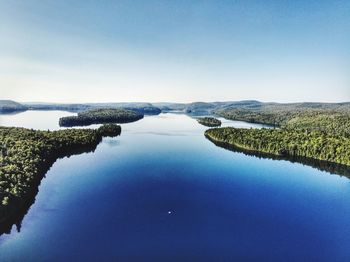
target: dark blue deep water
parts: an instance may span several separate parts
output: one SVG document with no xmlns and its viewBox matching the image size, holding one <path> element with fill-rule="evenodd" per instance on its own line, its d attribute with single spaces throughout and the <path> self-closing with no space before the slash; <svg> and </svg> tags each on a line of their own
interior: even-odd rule
<svg viewBox="0 0 350 262">
<path fill-rule="evenodd" d="M 259 158 L 229 151 L 216 146 L 203 136 L 205 128 L 186 115 L 162 114 L 158 116 L 151 116 L 134 123 L 122 125 L 121 137 L 104 139 L 95 151 L 58 160 L 43 179 L 36 200 L 23 220 L 20 232 L 14 226 L 10 234 L 0 236 L 0 261 L 350 261 L 350 180 L 300 164 Z M 0 125 L 11 125 L 47 129 L 57 129 L 57 118 L 70 113 L 54 112 L 29 112 L 8 116 L 0 116 Z M 225 125 L 260 127 L 240 122 L 226 121 Z"/>
</svg>

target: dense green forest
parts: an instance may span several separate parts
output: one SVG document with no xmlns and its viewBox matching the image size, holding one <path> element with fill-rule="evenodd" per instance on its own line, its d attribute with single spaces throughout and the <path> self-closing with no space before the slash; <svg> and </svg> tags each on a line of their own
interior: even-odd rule
<svg viewBox="0 0 350 262">
<path fill-rule="evenodd" d="M 0 224 L 5 221 L 24 205 L 28 202 L 28 198 L 39 184 L 42 177 L 56 160 L 58 158 L 82 152 L 94 150 L 101 140 L 103 136 L 118 136 L 121 132 L 121 126 L 109 124 L 101 126 L 99 129 L 71 129 L 56 131 L 39 131 L 30 129 L 9 127 L 0 127 Z"/>
<path fill-rule="evenodd" d="M 121 109 L 94 109 L 81 112 L 76 116 L 63 117 L 59 119 L 59 126 L 85 126 L 93 124 L 112 123 L 124 123 L 133 122 L 143 118 L 143 114 L 131 110 Z"/>
<path fill-rule="evenodd" d="M 207 135 L 212 139 L 228 143 L 245 149 L 274 154 L 275 155 L 282 155 L 306 157 L 350 166 L 350 103 L 344 103 L 333 104 L 319 103 L 279 104 L 271 103 L 249 108 L 228 108 L 216 111 L 217 114 L 229 119 L 268 124 L 278 128 L 269 130 L 264 129 L 260 130 L 245 130 L 233 129 L 212 131 L 208 131 Z"/>
<path fill-rule="evenodd" d="M 255 151 L 282 156 L 295 156 L 311 158 L 350 166 L 350 139 L 341 135 L 329 134 L 319 131 L 311 131 L 299 129 L 268 129 L 264 128 L 260 129 L 243 129 L 228 127 L 226 128 L 220 128 L 210 129 L 205 132 L 205 135 L 213 141 L 224 143 L 246 150 Z"/>
<path fill-rule="evenodd" d="M 342 136 L 350 138 L 350 113 L 322 113 L 318 112 L 317 114 L 306 114 L 302 116 L 295 117 L 289 120 L 285 127 L 292 130 L 297 129 L 312 131 L 314 130 L 322 132 L 322 133 L 331 134 Z"/>
<path fill-rule="evenodd" d="M 227 119 L 244 121 L 271 125 L 275 129 L 244 129 L 228 128 L 214 129 L 206 131 L 205 135 L 213 141 L 222 142 L 246 150 L 256 151 L 281 156 L 304 157 L 326 161 L 344 165 L 350 165 L 350 103 L 292 103 L 288 104 L 270 103 L 263 103 L 256 101 L 247 101 L 247 103 L 235 104 L 229 105 L 215 110 L 214 113 Z"/>
<path fill-rule="evenodd" d="M 302 103 L 300 104 L 267 104 L 250 108 L 229 108 L 217 110 L 215 113 L 228 119 L 245 121 L 249 122 L 266 124 L 270 125 L 294 130 L 299 129 L 311 131 L 319 131 L 336 135 L 340 135 L 348 137 L 350 136 L 350 104 L 348 103 L 331 104 L 317 103 Z"/>
<path fill-rule="evenodd" d="M 215 118 L 211 117 L 205 117 L 201 118 L 197 118 L 197 122 L 205 126 L 212 127 L 222 126 L 221 125 L 221 121 Z"/>
</svg>

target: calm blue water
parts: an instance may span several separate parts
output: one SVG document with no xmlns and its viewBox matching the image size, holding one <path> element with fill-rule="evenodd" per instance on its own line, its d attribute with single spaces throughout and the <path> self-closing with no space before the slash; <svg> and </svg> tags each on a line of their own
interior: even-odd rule
<svg viewBox="0 0 350 262">
<path fill-rule="evenodd" d="M 94 153 L 88 153 L 58 160 L 43 179 L 35 203 L 24 218 L 20 233 L 14 227 L 10 235 L 0 235 L 0 261 L 231 261 L 350 261 L 350 180 L 305 166 L 284 161 L 277 161 L 253 157 L 219 148 L 203 137 L 205 128 L 186 115 L 162 114 L 158 116 L 151 116 L 134 123 L 122 125 L 121 137 L 104 139 Z M 29 112 L 8 116 L 0 116 L 0 125 L 10 125 L 32 127 L 44 129 L 57 129 L 57 118 L 68 113 L 52 111 L 48 112 Z M 225 125 L 249 127 L 253 125 L 240 122 L 225 121 Z"/>
</svg>

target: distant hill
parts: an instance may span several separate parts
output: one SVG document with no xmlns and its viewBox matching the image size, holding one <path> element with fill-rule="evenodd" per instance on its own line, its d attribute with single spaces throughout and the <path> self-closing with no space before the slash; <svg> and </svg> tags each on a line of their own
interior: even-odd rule
<svg viewBox="0 0 350 262">
<path fill-rule="evenodd" d="M 27 103 L 23 104 L 29 109 L 27 110 L 59 110 L 73 112 L 77 112 L 86 110 L 90 108 L 90 106 L 86 104 L 70 104 L 52 103 Z"/>
<path fill-rule="evenodd" d="M 183 103 L 179 103 L 163 102 L 159 102 L 155 103 L 151 103 L 155 106 L 159 108 L 163 111 L 182 111 L 186 109 L 187 105 L 188 104 Z"/>
<path fill-rule="evenodd" d="M 163 111 L 162 110 L 156 106 L 150 103 L 142 102 L 131 102 L 129 103 L 125 102 L 122 102 L 118 103 L 90 103 L 86 105 L 88 105 L 92 108 L 99 108 L 103 109 L 112 108 L 120 108 L 130 110 L 146 115 L 155 115 L 159 114 Z"/>
<path fill-rule="evenodd" d="M 186 103 L 153 103 L 153 105 L 157 106 L 163 111 L 178 111 L 189 114 L 194 115 L 209 115 L 217 110 L 227 108 L 255 108 L 260 107 L 263 103 L 258 101 L 252 100 L 245 100 L 243 101 L 236 101 L 214 102 L 195 102 L 184 104 Z"/>
<path fill-rule="evenodd" d="M 0 100 L 0 113 L 8 113 L 18 111 L 23 111 L 27 110 L 27 107 L 21 104 L 11 100 Z"/>
<path fill-rule="evenodd" d="M 29 110 L 59 110 L 73 112 L 80 112 L 85 111 L 91 109 L 116 109 L 118 108 L 127 109 L 147 115 L 155 115 L 161 113 L 161 109 L 152 105 L 151 103 L 126 103 L 97 103 L 75 104 L 71 104 L 49 103 L 25 103 Z"/>
<path fill-rule="evenodd" d="M 243 112 L 253 119 L 255 113 L 271 115 L 272 113 L 284 111 L 287 115 L 291 112 L 314 110 L 321 110 L 334 111 L 346 113 L 350 113 L 350 102 L 336 103 L 307 102 L 297 103 L 288 103 L 262 102 L 253 100 L 214 102 L 202 102 L 182 103 L 160 102 L 155 103 L 141 102 L 127 102 L 95 103 L 68 104 L 54 103 L 25 103 L 21 104 L 10 100 L 0 100 L 0 113 L 28 110 L 59 110 L 73 112 L 80 112 L 92 109 L 108 109 L 119 108 L 131 110 L 146 115 L 154 115 L 163 112 L 175 112 L 184 113 L 195 116 L 215 114 L 232 119 L 250 120 L 246 117 L 241 117 Z"/>
<path fill-rule="evenodd" d="M 227 119 L 244 121 L 271 125 L 277 127 L 282 127 L 292 129 L 296 129 L 312 131 L 317 130 L 329 134 L 341 135 L 345 137 L 350 137 L 350 103 L 314 103 L 307 102 L 303 103 L 262 103 L 258 106 L 254 107 L 240 106 L 241 107 L 229 106 L 223 108 L 219 108 L 213 111 L 213 113 Z"/>
</svg>

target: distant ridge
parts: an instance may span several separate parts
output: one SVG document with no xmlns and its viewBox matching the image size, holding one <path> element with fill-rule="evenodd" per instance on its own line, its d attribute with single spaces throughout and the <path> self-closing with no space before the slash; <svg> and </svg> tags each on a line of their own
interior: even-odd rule
<svg viewBox="0 0 350 262">
<path fill-rule="evenodd" d="M 0 113 L 7 113 L 19 111 L 24 111 L 28 109 L 27 107 L 17 102 L 10 100 L 0 100 Z"/>
<path fill-rule="evenodd" d="M 192 115 L 207 115 L 220 112 L 230 110 L 240 109 L 245 110 L 279 110 L 283 109 L 288 110 L 308 109 L 331 110 L 338 110 L 350 112 L 350 102 L 331 103 L 321 102 L 304 102 L 288 103 L 266 102 L 262 102 L 255 100 L 227 101 L 203 102 L 182 103 L 162 102 L 153 103 L 145 102 L 120 102 L 98 103 L 54 103 L 36 102 L 20 103 L 10 100 L 0 100 L 0 113 L 4 113 L 28 110 L 59 110 L 73 112 L 81 112 L 89 109 L 104 108 L 120 108 L 127 109 L 139 112 L 143 114 L 158 114 L 162 112 L 175 112 L 184 113 Z"/>
</svg>

